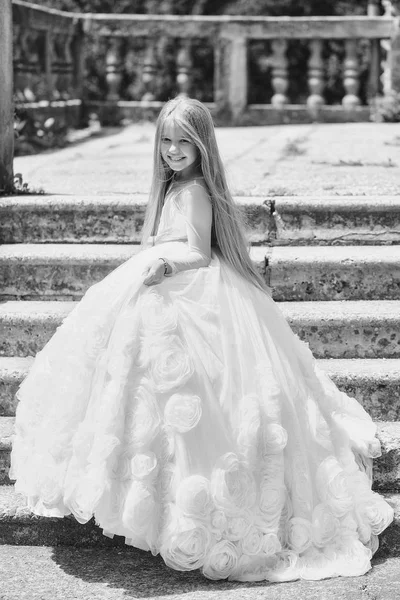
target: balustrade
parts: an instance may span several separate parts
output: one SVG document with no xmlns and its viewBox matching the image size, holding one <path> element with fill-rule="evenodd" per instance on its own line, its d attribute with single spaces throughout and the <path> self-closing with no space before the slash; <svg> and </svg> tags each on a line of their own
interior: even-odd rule
<svg viewBox="0 0 400 600">
<path fill-rule="evenodd" d="M 160 49 L 167 36 L 175 45 L 175 81 L 168 80 L 167 90 L 175 84 L 175 94 L 196 95 L 195 81 L 194 68 L 194 47 L 200 42 L 214 48 L 213 79 L 207 83 L 213 90 L 213 101 L 208 103 L 216 118 L 236 123 L 282 122 L 291 115 L 304 121 L 308 119 L 340 120 L 369 119 L 369 110 L 364 99 L 374 97 L 380 89 L 390 86 L 389 66 L 393 63 L 384 55 L 390 52 L 392 38 L 396 36 L 397 18 L 393 16 L 390 2 L 385 2 L 385 16 L 379 16 L 378 0 L 370 0 L 368 14 L 363 17 L 337 17 L 283 18 L 225 16 L 219 17 L 160 15 L 89 15 L 45 9 L 21 0 L 13 0 L 15 93 L 18 100 L 27 104 L 42 101 L 84 102 L 90 110 L 106 111 L 117 119 L 123 116 L 148 116 L 149 106 L 156 114 L 161 104 L 160 92 L 166 57 Z M 263 104 L 248 104 L 247 92 L 249 84 L 248 61 L 248 46 L 251 39 L 268 41 L 268 52 L 261 57 L 265 79 L 269 78 L 273 95 Z M 84 66 L 84 48 L 95 36 L 105 39 L 106 49 L 102 68 L 106 90 L 103 99 L 89 100 L 85 89 Z M 340 106 L 329 105 L 325 98 L 325 43 L 330 40 L 343 40 L 345 54 L 342 67 L 344 95 Z M 308 95 L 306 104 L 295 104 L 296 98 L 290 98 L 288 44 L 294 40 L 307 40 L 309 51 L 307 70 Z M 370 45 L 370 64 L 367 94 L 360 94 L 359 40 L 368 40 Z M 126 68 L 128 63 L 136 69 L 133 74 Z"/>
</svg>

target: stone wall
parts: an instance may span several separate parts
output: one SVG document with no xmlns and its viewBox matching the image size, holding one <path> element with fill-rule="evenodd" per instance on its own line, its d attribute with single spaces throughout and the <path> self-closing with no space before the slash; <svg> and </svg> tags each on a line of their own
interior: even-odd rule
<svg viewBox="0 0 400 600">
<path fill-rule="evenodd" d="M 9 191 L 12 185 L 13 179 L 13 147 L 14 143 L 13 122 L 13 73 L 12 50 L 12 13 L 11 0 L 2 0 L 0 3 L 0 55 L 1 59 L 0 66 L 0 193 L 2 190 Z"/>
</svg>

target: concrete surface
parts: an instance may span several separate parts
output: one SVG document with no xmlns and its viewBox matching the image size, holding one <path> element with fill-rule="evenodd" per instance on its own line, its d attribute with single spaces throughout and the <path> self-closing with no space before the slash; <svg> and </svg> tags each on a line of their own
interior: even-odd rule
<svg viewBox="0 0 400 600">
<path fill-rule="evenodd" d="M 269 196 L 400 195 L 400 124 L 349 123 L 345 124 L 322 124 L 261 127 L 217 128 L 217 138 L 233 193 L 239 196 Z M 103 136 L 57 151 L 34 156 L 15 158 L 14 168 L 32 188 L 42 188 L 49 194 L 105 195 L 138 193 L 147 194 L 150 188 L 155 124 L 145 123 L 130 126 L 122 130 L 107 130 Z"/>
<path fill-rule="evenodd" d="M 231 583 L 223 581 L 215 582 L 203 578 L 198 572 L 180 573 L 167 568 L 159 557 L 154 557 L 144 552 L 121 548 L 93 548 L 6 546 L 0 546 L 0 572 L 2 600 L 97 600 L 153 599 L 162 600 L 293 600 L 368 600 L 398 600 L 400 593 L 400 558 L 373 558 L 373 567 L 366 575 L 359 577 L 330 579 L 322 581 L 299 581 L 275 584 L 261 583 Z"/>
</svg>

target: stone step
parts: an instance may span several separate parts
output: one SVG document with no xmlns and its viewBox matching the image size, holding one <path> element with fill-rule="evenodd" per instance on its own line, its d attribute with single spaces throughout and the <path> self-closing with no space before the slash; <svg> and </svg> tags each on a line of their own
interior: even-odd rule
<svg viewBox="0 0 400 600">
<path fill-rule="evenodd" d="M 267 249 L 267 281 L 273 290 L 274 299 L 279 301 L 310 300 L 347 300 L 377 299 L 400 300 L 400 246 L 333 246 L 312 247 L 290 246 Z"/>
<path fill-rule="evenodd" d="M 18 196 L 0 199 L 0 243 L 6 244 L 17 243 L 100 243 L 139 243 L 148 196 L 143 194 L 115 195 L 110 194 L 106 196 L 66 196 L 58 195 Z M 266 243 L 270 237 L 273 227 L 273 220 L 271 214 L 271 202 L 262 197 L 236 197 L 235 199 L 242 208 L 248 226 L 251 243 Z"/>
<path fill-rule="evenodd" d="M 400 422 L 377 422 L 379 440 L 380 439 L 382 447 L 382 456 L 374 461 L 374 478 L 373 489 L 379 491 L 400 492 Z M 0 417 L 0 485 L 8 485 L 11 483 L 9 478 L 10 456 L 12 444 L 12 437 L 14 430 L 14 417 Z"/>
<path fill-rule="evenodd" d="M 319 359 L 318 363 L 327 373 L 339 388 L 350 396 L 355 397 L 375 421 L 400 421 L 400 361 L 396 359 Z"/>
<path fill-rule="evenodd" d="M 252 246 L 251 253 L 253 261 L 273 290 L 274 299 L 286 301 L 305 300 L 355 300 L 370 299 L 395 300 L 400 299 L 400 246 L 296 247 L 280 247 Z M 79 299 L 90 286 L 102 279 L 115 268 L 139 251 L 138 245 L 96 244 L 7 244 L 0 247 L 0 299 L 22 298 L 27 299 Z"/>
<path fill-rule="evenodd" d="M 384 196 L 280 197 L 235 197 L 244 210 L 249 229 L 250 240 L 254 243 L 271 243 L 275 245 L 347 245 L 361 245 L 400 244 L 400 196 Z M 139 194 L 110 194 L 103 196 L 67 196 L 59 195 L 19 196 L 0 199 L 0 243 L 79 243 L 83 241 L 87 243 L 138 243 L 148 196 Z"/>
<path fill-rule="evenodd" d="M 296 333 L 307 342 L 316 358 L 400 358 L 400 301 L 340 301 L 338 302 L 283 302 L 279 304 L 284 315 Z M 7 301 L 0 304 L 0 356 L 14 356 L 21 357 L 35 355 L 49 339 L 76 303 L 72 302 L 42 301 Z"/>
<path fill-rule="evenodd" d="M 275 229 L 272 239 L 274 245 L 324 245 L 400 244 L 400 196 L 379 196 L 371 197 L 361 196 L 303 197 L 293 197 L 276 197 L 271 199 L 273 212 Z"/>
<path fill-rule="evenodd" d="M 112 539 L 103 536 L 101 529 L 96 526 L 93 519 L 84 525 L 79 524 L 72 516 L 61 519 L 56 518 L 38 517 L 32 514 L 25 506 L 24 498 L 20 495 L 15 493 L 13 486 L 0 486 L 0 545 L 59 546 L 92 547 L 125 546 L 123 537 L 116 536 Z M 383 495 L 394 509 L 395 515 L 393 523 L 381 534 L 379 556 L 398 556 L 400 549 L 400 495 L 395 493 L 389 493 Z M 133 548 L 131 552 L 137 552 Z"/>
<path fill-rule="evenodd" d="M 396 359 L 319 359 L 318 363 L 329 375 L 342 391 L 357 399 L 368 412 L 375 421 L 400 421 L 400 361 Z M 17 402 L 15 394 L 20 384 L 28 372 L 33 361 L 33 357 L 0 357 L 0 416 L 10 417 L 15 415 Z"/>
</svg>

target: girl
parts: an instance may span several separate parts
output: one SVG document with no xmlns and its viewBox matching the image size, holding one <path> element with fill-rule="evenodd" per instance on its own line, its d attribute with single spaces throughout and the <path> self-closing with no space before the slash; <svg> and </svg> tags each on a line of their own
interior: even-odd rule
<svg viewBox="0 0 400 600">
<path fill-rule="evenodd" d="M 126 543 L 162 556 L 167 566 L 183 571 L 198 569 L 209 579 L 280 581 L 361 575 L 370 568 L 370 560 L 378 545 L 378 535 L 392 522 L 393 511 L 381 496 L 371 491 L 371 460 L 381 453 L 373 422 L 357 401 L 340 392 L 326 375 L 318 369 L 308 347 L 293 334 L 250 260 L 238 212 L 227 187 L 209 111 L 198 101 L 179 98 L 165 104 L 157 122 L 153 182 L 143 232 L 143 250 L 90 289 L 37 357 L 29 374 L 20 387 L 11 474 L 33 513 L 58 518 L 72 513 L 81 524 L 94 517 L 106 536 L 124 535 Z"/>
</svg>

